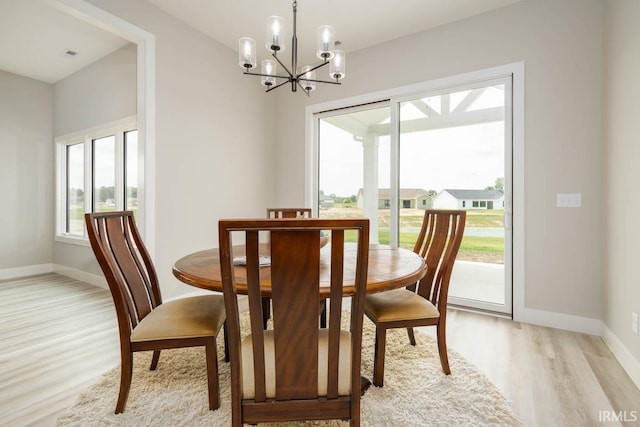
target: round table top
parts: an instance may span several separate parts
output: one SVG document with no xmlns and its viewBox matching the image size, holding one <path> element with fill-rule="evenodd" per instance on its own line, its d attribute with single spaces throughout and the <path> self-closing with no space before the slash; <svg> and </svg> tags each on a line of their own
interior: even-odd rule
<svg viewBox="0 0 640 427">
<path fill-rule="evenodd" d="M 425 264 L 424 259 L 410 250 L 376 244 L 370 245 L 367 284 L 367 293 L 374 293 L 407 286 L 413 284 L 423 277 L 425 270 Z M 173 274 L 179 280 L 187 284 L 200 288 L 215 291 L 222 292 L 221 276 L 218 249 L 209 249 L 190 254 L 176 261 L 173 268 Z M 356 249 L 355 245 L 345 246 L 344 285 L 343 294 L 348 295 L 353 294 L 354 289 Z M 322 265 L 329 265 L 330 249 L 326 247 L 321 250 L 320 295 L 326 298 L 329 294 L 329 270 Z M 271 296 L 270 267 L 264 267 L 260 269 L 261 275 L 261 294 L 266 297 Z M 237 293 L 246 294 L 246 269 L 242 266 L 235 266 Z M 234 246 L 234 256 L 244 255 L 244 246 Z M 269 249 L 267 244 L 262 244 L 260 250 L 262 254 L 269 255 Z"/>
</svg>

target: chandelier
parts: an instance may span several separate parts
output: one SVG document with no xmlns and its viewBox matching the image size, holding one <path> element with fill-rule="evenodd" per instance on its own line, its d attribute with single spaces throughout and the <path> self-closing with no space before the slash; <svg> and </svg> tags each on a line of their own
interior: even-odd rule
<svg viewBox="0 0 640 427">
<path fill-rule="evenodd" d="M 243 74 L 261 77 L 261 84 L 267 87 L 266 93 L 290 82 L 292 92 L 296 92 L 299 86 L 308 96 L 310 92 L 316 89 L 316 83 L 341 84 L 340 80 L 345 77 L 345 51 L 335 49 L 336 42 L 334 28 L 328 25 L 323 25 L 317 28 L 317 48 L 316 55 L 322 62 L 315 65 L 308 65 L 301 67 L 299 71 L 297 65 L 297 42 L 296 25 L 297 1 L 294 0 L 292 5 L 293 13 L 293 35 L 291 41 L 291 64 L 289 68 L 278 58 L 278 53 L 282 53 L 285 49 L 284 40 L 286 36 L 284 23 L 284 19 L 278 16 L 268 17 L 266 31 L 266 47 L 271 53 L 274 59 L 266 59 L 261 62 L 261 72 L 257 73 L 248 71 L 257 66 L 256 51 L 256 43 L 252 38 L 244 37 L 239 39 L 239 66 L 245 69 Z M 327 65 L 329 64 L 329 77 L 334 80 L 316 80 L 316 70 Z M 287 75 L 277 75 L 277 64 L 284 69 Z"/>
</svg>

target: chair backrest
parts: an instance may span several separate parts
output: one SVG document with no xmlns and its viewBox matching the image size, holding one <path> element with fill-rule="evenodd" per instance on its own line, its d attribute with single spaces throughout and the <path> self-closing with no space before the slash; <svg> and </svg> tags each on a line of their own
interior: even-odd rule
<svg viewBox="0 0 640 427">
<path fill-rule="evenodd" d="M 267 218 L 312 218 L 312 208 L 267 208 Z"/>
<path fill-rule="evenodd" d="M 149 312 L 162 303 L 161 293 L 158 284 L 157 275 L 148 252 L 137 229 L 132 211 L 119 211 L 117 212 L 93 213 L 85 213 L 85 221 L 91 246 L 108 283 L 115 304 L 121 338 L 128 337 L 133 329 Z"/>
<path fill-rule="evenodd" d="M 251 369 L 254 373 L 252 406 L 264 403 L 269 407 L 263 410 L 284 417 L 269 418 L 285 420 L 351 418 L 355 412 L 359 418 L 360 390 L 360 366 L 363 316 L 368 264 L 369 219 L 288 219 L 219 220 L 219 241 L 221 269 L 229 338 L 232 382 L 232 401 L 234 406 L 246 395 L 239 366 L 244 371 Z M 351 374 L 347 376 L 351 399 L 345 399 L 339 388 L 340 347 L 345 333 L 341 328 L 343 286 L 355 286 L 351 301 L 350 332 Z M 246 277 L 248 298 L 253 360 L 243 364 L 237 300 L 236 276 Z M 354 230 L 357 240 L 355 283 L 343 283 L 345 236 L 354 237 L 349 230 Z M 263 330 L 260 281 L 270 281 L 273 310 L 273 329 L 268 331 Z M 328 328 L 320 331 L 318 305 L 321 298 L 320 281 L 321 275 L 330 282 L 330 295 L 321 296 L 330 300 Z M 270 269 L 259 268 L 259 231 L 268 231 L 270 235 Z M 318 366 L 320 337 L 328 343 L 327 369 Z M 322 230 L 332 232 L 330 251 L 320 251 L 320 234 Z M 234 253 L 231 236 L 239 233 L 247 252 Z M 233 257 L 246 254 L 246 267 L 233 267 Z M 244 414 L 252 408 L 243 408 L 242 422 L 260 421 L 260 417 L 247 419 Z M 312 409 L 306 404 L 300 406 L 300 401 L 323 407 Z M 265 351 L 265 342 L 273 342 L 273 348 Z M 269 382 L 272 389 L 275 382 L 275 397 L 269 390 Z M 323 393 L 322 378 L 326 379 Z M 318 375 L 319 370 L 327 375 Z"/>
<path fill-rule="evenodd" d="M 413 251 L 422 256 L 425 260 L 427 271 L 425 275 L 418 284 L 418 293 L 432 302 L 438 309 L 440 313 L 446 312 L 446 307 L 449 284 L 454 263 L 460 246 L 464 231 L 466 218 L 466 210 L 442 210 L 434 209 L 425 211 L 422 226 Z"/>
</svg>

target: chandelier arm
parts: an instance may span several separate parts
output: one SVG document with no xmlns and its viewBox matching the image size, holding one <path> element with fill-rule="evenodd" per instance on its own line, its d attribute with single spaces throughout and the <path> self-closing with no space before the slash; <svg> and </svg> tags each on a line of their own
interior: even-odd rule
<svg viewBox="0 0 640 427">
<path fill-rule="evenodd" d="M 280 61 L 280 60 L 273 52 L 272 55 L 276 60 L 284 69 L 289 75 L 289 78 L 293 78 L 294 77 L 290 70 Z"/>
<path fill-rule="evenodd" d="M 303 78 L 300 80 L 311 82 L 324 83 L 337 85 L 341 85 L 342 84 L 341 82 L 333 81 L 321 80 L 311 79 L 307 79 Z"/>
<path fill-rule="evenodd" d="M 325 61 L 323 62 L 318 64 L 309 69 L 302 73 L 297 76 L 300 77 L 306 74 L 329 64 L 331 62 L 327 61 Z"/>
<path fill-rule="evenodd" d="M 280 78 L 290 80 L 291 78 L 291 76 L 284 76 L 268 74 L 257 73 L 247 72 L 243 72 L 243 74 L 247 75 L 260 76 L 269 77 Z"/>
<path fill-rule="evenodd" d="M 269 92 L 278 88 L 290 82 L 291 80 L 292 79 L 287 79 L 287 80 L 280 83 L 274 86 L 270 86 L 266 91 L 267 92 Z"/>
</svg>

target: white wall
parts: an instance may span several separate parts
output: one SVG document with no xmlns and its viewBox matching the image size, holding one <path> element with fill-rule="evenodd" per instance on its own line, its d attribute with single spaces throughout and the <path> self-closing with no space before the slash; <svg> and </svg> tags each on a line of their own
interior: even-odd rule
<svg viewBox="0 0 640 427">
<path fill-rule="evenodd" d="M 0 193 L 2 198 L 0 204 L 0 270 L 51 263 L 53 239 L 53 186 L 51 178 L 53 176 L 52 117 L 53 89 L 51 85 L 31 79 L 0 71 Z"/>
<path fill-rule="evenodd" d="M 638 283 L 638 268 L 640 233 L 638 214 L 640 210 L 640 201 L 636 195 L 640 181 L 640 139 L 640 104 L 640 86 L 638 80 L 640 64 L 640 3 L 636 0 L 616 0 L 605 2 L 605 61 L 604 136 L 606 159 L 606 189 L 603 206 L 613 207 L 606 211 L 606 250 L 604 254 L 606 262 L 606 283 L 603 294 L 604 312 L 603 318 L 607 326 L 619 339 L 635 358 L 637 364 L 640 359 L 640 337 L 631 332 L 631 312 L 640 313 L 640 287 Z"/>
<path fill-rule="evenodd" d="M 276 157 L 274 152 L 275 112 L 271 105 L 275 98 L 265 96 L 257 80 L 244 76 L 237 64 L 237 54 L 144 1 L 114 0 L 90 0 L 98 7 L 155 35 L 156 39 L 156 198 L 155 202 L 156 216 L 154 259 L 165 298 L 195 290 L 173 279 L 171 268 L 176 259 L 196 250 L 217 246 L 217 222 L 222 217 L 264 216 L 266 207 L 273 205 L 274 199 Z"/>
<path fill-rule="evenodd" d="M 304 200 L 304 105 L 325 102 L 521 61 L 525 61 L 525 272 L 525 304 L 527 308 L 600 320 L 602 314 L 603 256 L 604 235 L 601 202 L 603 191 L 601 127 L 602 107 L 603 6 L 601 0 L 527 0 L 513 5 L 354 53 L 347 56 L 347 77 L 342 86 L 317 88 L 310 100 L 290 93 L 280 93 L 278 107 L 278 172 L 276 184 L 277 202 L 282 205 L 299 203 Z M 555 207 L 556 193 L 582 192 L 583 207 L 579 209 L 559 209 Z"/>
<path fill-rule="evenodd" d="M 66 78 L 57 82 L 54 86 L 54 138 L 135 115 L 137 106 L 136 95 L 137 86 L 136 81 L 137 56 L 135 44 L 130 44 L 99 60 Z"/>
</svg>

